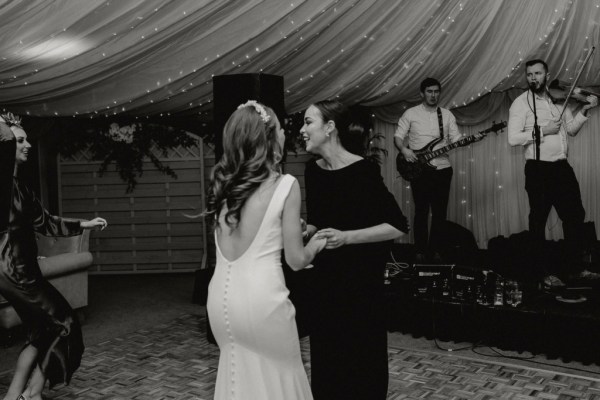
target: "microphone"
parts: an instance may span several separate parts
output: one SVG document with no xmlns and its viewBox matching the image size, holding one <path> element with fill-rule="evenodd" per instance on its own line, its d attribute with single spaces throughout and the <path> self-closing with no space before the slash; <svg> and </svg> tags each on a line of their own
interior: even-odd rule
<svg viewBox="0 0 600 400">
<path fill-rule="evenodd" d="M 535 91 L 536 87 L 536 82 L 534 81 L 535 82 L 530 82 L 528 83 L 529 89 L 532 89 L 530 90 Z"/>
</svg>

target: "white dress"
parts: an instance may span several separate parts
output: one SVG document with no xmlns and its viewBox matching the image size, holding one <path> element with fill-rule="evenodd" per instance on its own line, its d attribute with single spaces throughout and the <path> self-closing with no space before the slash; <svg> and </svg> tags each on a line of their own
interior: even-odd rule
<svg viewBox="0 0 600 400">
<path fill-rule="evenodd" d="M 214 400 L 296 400 L 313 399 L 306 373 L 301 360 L 299 340 L 295 318 L 295 308 L 288 298 L 289 292 L 285 284 L 281 262 L 281 251 L 283 247 L 282 228 L 282 214 L 284 203 L 296 178 L 284 174 L 275 190 L 257 233 L 247 250 L 235 260 L 229 261 L 222 254 L 215 234 L 216 252 L 216 269 L 210 283 L 207 306 L 211 327 L 220 349 L 220 355 Z"/>
</svg>

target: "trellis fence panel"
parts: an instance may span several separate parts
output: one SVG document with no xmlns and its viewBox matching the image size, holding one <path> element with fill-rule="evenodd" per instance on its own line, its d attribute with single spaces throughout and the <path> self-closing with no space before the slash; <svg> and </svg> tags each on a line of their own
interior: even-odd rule
<svg viewBox="0 0 600 400">
<path fill-rule="evenodd" d="M 90 272 L 95 274 L 179 272 L 195 270 L 201 267 L 206 256 L 206 228 L 202 218 L 192 218 L 204 208 L 204 167 L 203 162 L 204 144 L 198 140 L 198 145 L 191 148 L 172 148 L 164 158 L 161 150 L 153 147 L 153 154 L 176 172 L 177 180 L 164 174 L 157 169 L 149 159 L 144 161 L 143 175 L 138 179 L 138 184 L 131 193 L 126 193 L 126 184 L 121 180 L 113 163 L 101 177 L 98 172 L 100 162 L 93 161 L 88 149 L 68 158 L 59 155 L 59 193 L 62 216 L 90 219 L 100 215 L 108 220 L 109 226 L 103 231 L 92 231 L 89 247 L 95 259 Z"/>
</svg>

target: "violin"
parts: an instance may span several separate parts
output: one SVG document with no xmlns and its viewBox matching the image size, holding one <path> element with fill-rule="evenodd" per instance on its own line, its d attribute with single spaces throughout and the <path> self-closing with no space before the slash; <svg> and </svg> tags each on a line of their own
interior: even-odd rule
<svg viewBox="0 0 600 400">
<path fill-rule="evenodd" d="M 549 85 L 547 89 L 549 93 L 555 101 L 561 102 L 565 100 L 569 94 L 569 89 L 567 85 L 555 78 Z M 583 103 L 588 103 L 587 98 L 589 96 L 595 96 L 600 98 L 600 93 L 596 93 L 587 89 L 582 88 L 578 87 L 574 87 L 571 92 L 572 92 L 569 98 Z"/>
<path fill-rule="evenodd" d="M 567 108 L 568 101 L 571 97 L 575 90 L 578 81 L 583 71 L 591 57 L 595 49 L 595 46 L 592 46 L 585 59 L 581 68 L 578 72 L 576 77 L 568 93 L 565 97 L 566 102 L 565 100 L 563 107 L 562 106 L 562 111 L 558 119 L 562 119 L 564 113 Z"/>
</svg>

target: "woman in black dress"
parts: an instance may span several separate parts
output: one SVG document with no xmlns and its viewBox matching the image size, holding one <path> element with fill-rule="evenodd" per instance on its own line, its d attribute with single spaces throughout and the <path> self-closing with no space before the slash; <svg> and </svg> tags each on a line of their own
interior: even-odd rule
<svg viewBox="0 0 600 400">
<path fill-rule="evenodd" d="M 0 147 L 2 163 L 1 177 L 0 224 L 0 293 L 15 309 L 28 331 L 27 341 L 18 359 L 14 375 L 4 400 L 39 400 L 47 379 L 51 386 L 60 383 L 69 383 L 72 374 L 79 367 L 84 348 L 80 326 L 76 316 L 64 297 L 42 276 L 37 260 L 36 232 L 48 236 L 69 236 L 81 234 L 82 229 L 105 228 L 107 223 L 103 218 L 96 218 L 90 221 L 69 220 L 50 215 L 43 207 L 32 191 L 17 177 L 18 166 L 27 161 L 30 146 L 25 131 L 21 128 L 19 119 L 9 115 L 0 120 Z M 14 166 L 9 168 L 11 160 Z"/>
<path fill-rule="evenodd" d="M 312 105 L 307 109 L 302 129 L 307 151 L 321 157 L 308 163 L 305 170 L 306 200 L 308 228 L 308 236 L 317 232 L 328 239 L 326 247 L 313 261 L 314 267 L 309 278 L 313 305 L 310 310 L 311 384 L 315 400 L 330 400 L 339 399 L 370 400 L 385 399 L 387 394 L 388 374 L 387 336 L 383 303 L 383 278 L 386 261 L 389 257 L 392 241 L 408 231 L 407 221 L 393 197 L 385 187 L 377 164 L 347 150 L 354 148 L 354 139 L 349 128 L 349 114 L 347 108 L 337 101 L 322 101 Z"/>
</svg>

